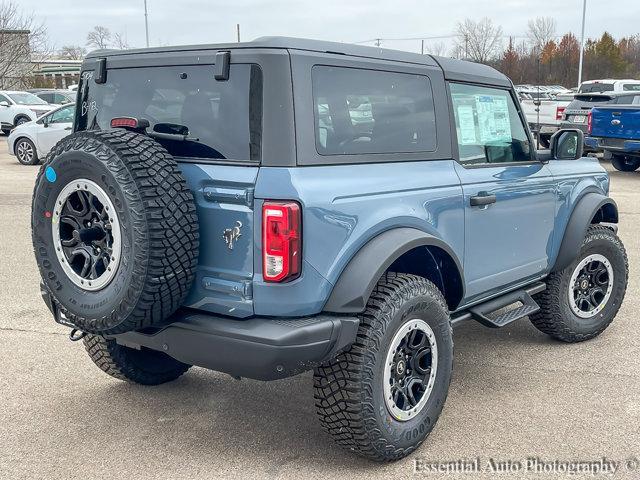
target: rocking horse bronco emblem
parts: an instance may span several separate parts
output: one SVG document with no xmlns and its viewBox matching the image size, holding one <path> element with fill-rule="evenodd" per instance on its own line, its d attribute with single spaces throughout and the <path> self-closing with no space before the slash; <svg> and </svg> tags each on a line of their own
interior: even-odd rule
<svg viewBox="0 0 640 480">
<path fill-rule="evenodd" d="M 236 221 L 236 225 L 232 228 L 228 228 L 223 231 L 223 237 L 227 245 L 229 250 L 233 250 L 234 242 L 238 240 L 242 235 L 240 231 L 242 227 L 242 223 L 240 221 Z"/>
</svg>

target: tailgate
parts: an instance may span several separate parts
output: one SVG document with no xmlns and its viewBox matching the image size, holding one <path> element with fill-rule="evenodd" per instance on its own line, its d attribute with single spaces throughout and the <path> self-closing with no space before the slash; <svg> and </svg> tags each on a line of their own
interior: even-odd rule
<svg viewBox="0 0 640 480">
<path fill-rule="evenodd" d="M 199 260 L 194 283 L 184 306 L 216 313 L 240 317 L 253 316 L 252 284 L 254 257 L 254 226 L 253 207 L 255 182 L 258 174 L 258 167 L 197 164 L 184 162 L 179 165 L 194 195 L 198 216 L 200 239 Z"/>
<path fill-rule="evenodd" d="M 592 110 L 592 123 L 591 136 L 609 138 L 616 138 L 632 140 L 640 140 L 640 108 L 629 106 L 618 106 L 616 107 L 597 107 Z"/>
</svg>

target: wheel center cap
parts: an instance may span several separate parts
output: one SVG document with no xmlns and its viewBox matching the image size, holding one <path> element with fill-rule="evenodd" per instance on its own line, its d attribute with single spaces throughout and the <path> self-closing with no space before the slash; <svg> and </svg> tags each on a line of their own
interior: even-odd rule
<svg viewBox="0 0 640 480">
<path fill-rule="evenodd" d="M 397 363 L 396 367 L 396 371 L 398 375 L 402 375 L 404 373 L 406 366 L 405 367 L 405 362 L 402 360 L 401 360 Z"/>
<path fill-rule="evenodd" d="M 587 279 L 583 279 L 580 283 L 580 287 L 582 290 L 586 290 L 588 288 L 589 284 L 588 280 Z"/>
</svg>

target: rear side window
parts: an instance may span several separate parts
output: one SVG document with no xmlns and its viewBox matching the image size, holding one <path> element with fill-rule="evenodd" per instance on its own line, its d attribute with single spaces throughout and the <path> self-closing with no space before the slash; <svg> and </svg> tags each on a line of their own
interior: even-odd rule
<svg viewBox="0 0 640 480">
<path fill-rule="evenodd" d="M 609 91 L 614 91 L 614 84 L 598 83 L 594 83 L 590 84 L 584 84 L 580 86 L 579 91 L 581 93 L 606 92 Z"/>
<path fill-rule="evenodd" d="M 316 66 L 312 69 L 316 146 L 319 155 L 409 153 L 435 151 L 436 143 L 434 105 L 430 81 L 427 76 L 340 67 Z"/>
<path fill-rule="evenodd" d="M 84 72 L 80 95 L 81 110 L 78 114 L 77 130 L 98 129 L 109 129 L 112 118 L 119 117 L 145 118 L 151 124 L 147 130 L 153 137 L 155 133 L 175 138 L 155 138 L 175 157 L 253 161 L 260 160 L 262 113 L 262 74 L 258 65 L 240 64 L 230 66 L 229 80 L 225 81 L 214 80 L 214 65 L 131 68 L 109 70 L 106 84 L 96 84 L 92 78 L 92 72 Z"/>
<path fill-rule="evenodd" d="M 453 83 L 450 84 L 459 150 L 460 163 L 467 164 L 500 163 L 532 161 L 532 151 L 527 134 L 509 91 L 500 89 Z"/>
<path fill-rule="evenodd" d="M 640 84 L 639 84 L 633 83 L 635 84 L 623 84 L 623 90 L 626 91 L 639 91 L 640 93 Z"/>
</svg>

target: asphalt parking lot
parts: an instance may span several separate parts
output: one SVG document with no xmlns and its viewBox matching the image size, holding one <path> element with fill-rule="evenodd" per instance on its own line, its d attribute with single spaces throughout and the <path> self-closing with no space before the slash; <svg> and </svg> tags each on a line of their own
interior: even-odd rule
<svg viewBox="0 0 640 480">
<path fill-rule="evenodd" d="M 125 384 L 103 374 L 87 357 L 81 344 L 68 341 L 68 330 L 55 324 L 38 293 L 38 274 L 32 251 L 29 226 L 32 185 L 39 167 L 24 167 L 7 154 L 3 136 L 0 145 L 0 478 L 65 478 L 74 479 L 103 478 L 368 478 L 442 477 L 436 473 L 414 472 L 415 461 L 450 461 L 480 458 L 482 465 L 490 460 L 518 462 L 526 459 L 598 461 L 604 458 L 620 463 L 614 478 L 640 478 L 640 470 L 629 472 L 628 460 L 640 457 L 640 338 L 637 314 L 640 302 L 640 173 L 612 172 L 612 195 L 620 207 L 620 232 L 630 259 L 630 278 L 626 301 L 612 326 L 596 340 L 568 346 L 548 339 L 524 320 L 500 330 L 490 330 L 470 322 L 455 331 L 455 374 L 444 413 L 428 441 L 406 460 L 387 465 L 374 464 L 338 449 L 321 429 L 315 416 L 310 373 L 277 382 L 237 381 L 225 375 L 195 368 L 174 383 L 152 388 Z M 463 475 L 459 478 L 493 478 L 488 471 Z M 525 478 L 525 473 L 503 474 L 505 478 Z M 547 473 L 536 478 L 565 478 Z"/>
</svg>

